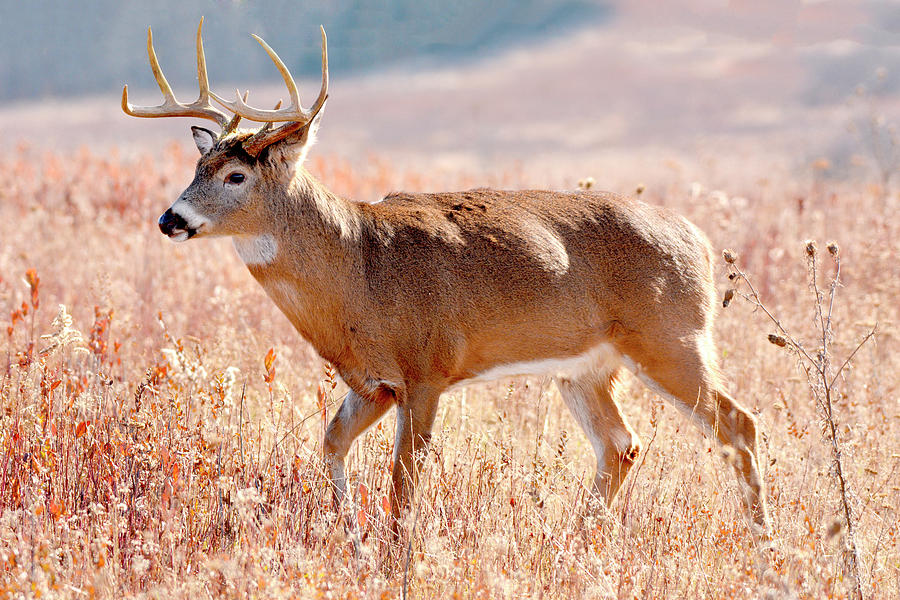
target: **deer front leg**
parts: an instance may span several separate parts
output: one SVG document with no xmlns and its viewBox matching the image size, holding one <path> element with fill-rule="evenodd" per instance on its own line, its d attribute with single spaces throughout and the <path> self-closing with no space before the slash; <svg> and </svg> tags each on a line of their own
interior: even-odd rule
<svg viewBox="0 0 900 600">
<path fill-rule="evenodd" d="M 594 450 L 597 461 L 593 490 L 608 506 L 612 502 L 626 475 L 640 453 L 641 445 L 637 435 L 625 419 L 616 400 L 616 383 L 619 376 L 619 370 L 609 372 L 595 371 L 582 374 L 575 378 L 562 378 L 557 380 L 557 385 L 564 401 L 583 430 Z"/>
<path fill-rule="evenodd" d="M 345 398 L 340 408 L 327 427 L 324 442 L 324 451 L 326 471 L 331 478 L 335 508 L 341 504 L 346 488 L 346 478 L 344 468 L 344 460 L 354 440 L 382 417 L 393 402 L 385 400 L 368 400 L 351 390 Z"/>
<path fill-rule="evenodd" d="M 397 425 L 394 448 L 392 478 L 392 510 L 394 518 L 393 528 L 395 535 L 399 533 L 399 520 L 402 513 L 409 505 L 415 486 L 423 451 L 430 442 L 432 428 L 438 404 L 439 393 L 417 391 L 409 392 L 406 402 L 397 406 Z"/>
</svg>

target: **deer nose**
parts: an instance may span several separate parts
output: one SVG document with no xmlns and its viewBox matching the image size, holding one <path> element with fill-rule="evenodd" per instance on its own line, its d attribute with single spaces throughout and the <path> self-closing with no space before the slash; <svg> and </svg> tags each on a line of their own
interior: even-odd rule
<svg viewBox="0 0 900 600">
<path fill-rule="evenodd" d="M 176 229 L 187 230 L 187 224 L 184 218 L 173 212 L 171 208 L 168 208 L 161 216 L 158 221 L 159 228 L 163 234 L 171 236 Z"/>
</svg>

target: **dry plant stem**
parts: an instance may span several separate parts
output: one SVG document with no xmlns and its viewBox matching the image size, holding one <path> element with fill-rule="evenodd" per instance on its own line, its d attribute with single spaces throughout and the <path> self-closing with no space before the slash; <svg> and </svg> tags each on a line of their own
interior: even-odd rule
<svg viewBox="0 0 900 600">
<path fill-rule="evenodd" d="M 832 394 L 835 377 L 829 382 L 828 371 L 830 363 L 830 344 L 833 338 L 832 319 L 834 300 L 839 282 L 841 262 L 839 257 L 835 257 L 836 271 L 829 287 L 829 301 L 827 315 L 823 316 L 821 296 L 817 283 L 817 271 L 816 256 L 814 252 L 809 258 L 811 272 L 810 277 L 816 300 L 815 304 L 822 336 L 822 351 L 815 366 L 819 377 L 819 382 L 824 392 L 824 398 L 817 398 L 823 407 L 826 421 L 829 429 L 829 437 L 836 477 L 840 487 L 840 495 L 847 531 L 846 537 L 848 566 L 855 583 L 855 595 L 860 600 L 863 596 L 861 579 L 859 569 L 859 556 L 856 541 L 855 521 L 849 499 L 849 491 L 844 472 L 842 455 L 838 439 L 833 410 Z M 864 341 L 874 334 L 874 330 L 865 337 Z"/>
<path fill-rule="evenodd" d="M 416 508 L 408 536 L 409 536 L 407 543 L 404 569 L 402 591 L 402 596 L 403 600 L 406 600 L 408 596 L 409 574 L 409 570 L 411 562 L 411 558 L 413 541 L 416 526 L 419 517 L 422 503 L 420 498 L 416 503 Z"/>
<path fill-rule="evenodd" d="M 243 432 L 243 427 L 242 423 L 243 415 L 243 410 L 246 388 L 246 380 L 243 381 L 239 407 L 239 422 L 238 426 L 239 440 L 239 449 L 242 468 L 245 463 L 244 455 Z"/>
<path fill-rule="evenodd" d="M 832 320 L 836 291 L 840 284 L 841 261 L 839 255 L 834 255 L 835 273 L 829 285 L 828 294 L 827 313 L 824 306 L 823 294 L 818 285 L 815 247 L 807 246 L 807 252 L 810 282 L 810 287 L 814 294 L 815 319 L 822 346 L 816 357 L 811 356 L 797 339 L 784 328 L 781 323 L 763 303 L 748 276 L 732 263 L 733 275 L 732 280 L 745 282 L 751 293 L 741 295 L 757 308 L 761 309 L 774 324 L 785 339 L 788 347 L 796 353 L 807 376 L 808 384 L 822 413 L 826 428 L 824 433 L 832 456 L 833 471 L 839 490 L 840 502 L 846 529 L 846 547 L 844 555 L 852 582 L 851 594 L 858 600 L 863 598 L 862 582 L 859 566 L 860 560 L 856 538 L 856 522 L 850 501 L 851 491 L 847 482 L 833 405 L 834 386 L 838 378 L 863 345 L 875 335 L 877 326 L 868 332 L 835 372 L 831 373 L 831 343 L 833 339 Z"/>
<path fill-rule="evenodd" d="M 625 495 L 623 509 L 621 519 L 621 523 L 624 527 L 628 516 L 630 503 L 635 485 L 637 481 L 637 474 L 641 471 L 658 432 L 658 429 L 654 424 L 653 433 L 644 449 L 643 448 L 641 459 L 634 470 L 630 484 Z"/>
</svg>

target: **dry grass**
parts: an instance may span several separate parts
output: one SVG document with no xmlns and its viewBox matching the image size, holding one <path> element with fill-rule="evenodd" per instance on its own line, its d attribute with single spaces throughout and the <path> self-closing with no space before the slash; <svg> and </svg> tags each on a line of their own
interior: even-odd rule
<svg viewBox="0 0 900 600">
<path fill-rule="evenodd" d="M 0 378 L 0 597 L 311 597 L 396 597 L 406 581 L 413 597 L 804 598 L 846 597 L 839 505 L 829 468 L 831 459 L 805 378 L 789 355 L 766 340 L 769 324 L 746 303 L 736 302 L 723 311 L 717 327 L 724 367 L 736 396 L 760 414 L 775 535 L 768 547 L 752 542 L 734 477 L 715 444 L 639 384 L 627 382 L 625 410 L 645 442 L 646 454 L 610 510 L 581 520 L 594 461 L 589 447 L 549 381 L 531 379 L 470 388 L 445 397 L 408 527 L 414 529 L 408 570 L 405 548 L 392 548 L 384 510 L 393 427 L 390 418 L 367 434 L 351 451 L 349 474 L 355 504 L 345 515 L 361 532 L 361 552 L 354 551 L 353 532 L 331 511 L 329 488 L 319 465 L 324 418 L 333 412 L 342 392 L 327 369 L 264 296 L 224 240 L 173 245 L 159 235 L 153 221 L 189 180 L 194 159 L 173 146 L 163 155 L 125 160 L 82 152 L 63 157 L 37 148 L 15 148 L 0 156 L 7 183 L 0 191 L 0 304 L 10 320 Z M 865 592 L 870 597 L 899 598 L 900 420 L 897 328 L 900 287 L 898 197 L 846 182 L 811 186 L 800 176 L 712 194 L 686 180 L 649 181 L 643 197 L 678 208 L 709 232 L 716 246 L 737 249 L 763 298 L 796 336 L 812 341 L 814 330 L 801 241 L 836 239 L 843 249 L 842 280 L 834 316 L 834 355 L 845 356 L 872 323 L 879 322 L 877 343 L 864 346 L 846 373 L 835 408 L 855 515 Z M 399 173 L 378 162 L 362 166 L 313 159 L 312 170 L 337 192 L 366 198 L 395 189 L 441 189 L 483 184 L 529 185 L 528 175 L 517 173 L 490 181 L 453 174 L 432 177 Z"/>
</svg>

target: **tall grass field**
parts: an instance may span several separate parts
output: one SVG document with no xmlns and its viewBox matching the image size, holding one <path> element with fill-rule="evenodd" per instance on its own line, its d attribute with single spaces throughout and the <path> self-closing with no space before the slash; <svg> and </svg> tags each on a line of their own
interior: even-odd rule
<svg viewBox="0 0 900 600">
<path fill-rule="evenodd" d="M 719 309 L 716 333 L 729 391 L 760 418 L 763 471 L 773 524 L 772 539 L 753 539 L 728 454 L 679 412 L 630 376 L 624 383 L 622 406 L 645 448 L 611 508 L 599 508 L 590 496 L 594 453 L 549 379 L 523 378 L 464 388 L 444 396 L 401 540 L 394 540 L 387 512 L 393 437 L 393 416 L 378 424 L 356 443 L 348 459 L 348 501 L 335 513 L 322 459 L 323 432 L 347 388 L 302 339 L 247 272 L 227 239 L 171 244 L 154 223 L 191 179 L 195 157 L 185 142 L 142 153 L 49 150 L 37 143 L 8 146 L 0 152 L 0 338 L 0 598 L 506 598 L 857 598 L 900 598 L 900 197 L 895 189 L 804 172 L 755 179 L 720 169 L 698 182 L 662 168 L 618 190 L 679 211 L 705 230 L 719 253 L 728 248 L 756 293 L 721 259 L 716 284 L 729 306 Z M 534 171 L 512 167 L 490 176 L 453 170 L 406 172 L 381 159 L 349 161 L 327 156 L 310 158 L 309 170 L 337 194 L 368 199 L 396 190 L 438 191 L 479 186 L 528 187 L 541 183 Z M 815 359 L 832 364 L 830 424 L 817 395 L 815 378 L 765 310 Z M 602 174 L 562 171 L 560 186 L 588 186 L 605 189 Z M 817 301 L 831 310 L 831 335 L 823 345 Z M 839 245 L 840 275 L 828 304 L 837 262 L 826 247 Z M 811 273 L 806 240 L 815 240 L 815 273 Z M 836 476 L 835 447 L 840 451 L 841 479 Z"/>
</svg>

